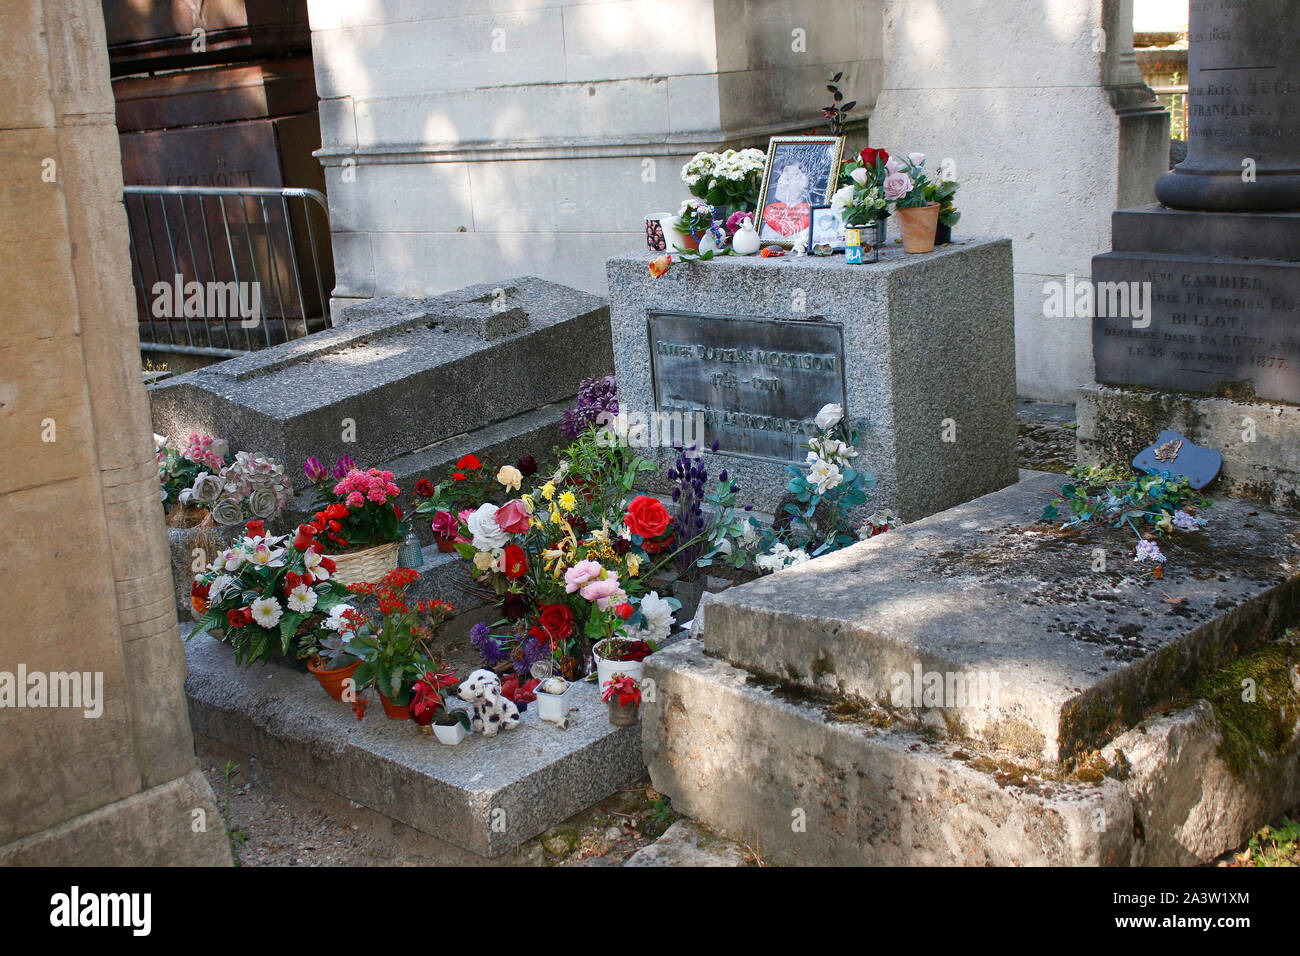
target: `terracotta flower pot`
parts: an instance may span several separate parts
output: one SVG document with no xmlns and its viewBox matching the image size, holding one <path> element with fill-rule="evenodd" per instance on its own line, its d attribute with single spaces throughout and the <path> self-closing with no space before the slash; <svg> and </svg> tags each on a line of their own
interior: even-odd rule
<svg viewBox="0 0 1300 956">
<path fill-rule="evenodd" d="M 400 706 L 395 704 L 386 697 L 383 692 L 379 692 L 380 699 L 385 713 L 388 718 L 394 720 L 407 720 L 411 719 L 410 709 L 409 705 Z"/>
<path fill-rule="evenodd" d="M 334 700 L 342 702 L 345 680 L 351 677 L 358 668 L 360 661 L 355 661 L 351 664 L 343 667 L 332 669 L 325 669 L 323 658 L 317 657 L 308 662 L 307 669 L 320 683 L 325 690 Z"/>
<path fill-rule="evenodd" d="M 673 244 L 679 248 L 687 250 L 698 250 L 699 246 L 699 239 L 691 233 L 678 233 L 674 232 Z"/>
<path fill-rule="evenodd" d="M 906 253 L 926 253 L 934 250 L 940 207 L 939 203 L 929 203 L 926 207 L 900 208 L 895 210 L 899 231 L 903 241 L 903 248 Z"/>
</svg>

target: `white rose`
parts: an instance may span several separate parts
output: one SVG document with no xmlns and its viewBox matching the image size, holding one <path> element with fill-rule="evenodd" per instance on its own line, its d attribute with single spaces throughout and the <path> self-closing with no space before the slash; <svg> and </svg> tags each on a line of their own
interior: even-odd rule
<svg viewBox="0 0 1300 956">
<path fill-rule="evenodd" d="M 863 185 L 867 182 L 868 174 L 865 167 L 861 167 L 850 172 L 851 178 L 859 185 Z"/>
<path fill-rule="evenodd" d="M 847 185 L 834 192 L 830 204 L 834 210 L 838 211 L 843 209 L 853 203 L 855 186 Z"/>
<path fill-rule="evenodd" d="M 825 431 L 833 427 L 842 420 L 844 413 L 843 407 L 836 403 L 828 403 L 821 408 L 815 418 L 815 423 L 818 429 Z"/>
<path fill-rule="evenodd" d="M 466 524 L 472 535 L 472 545 L 480 551 L 488 551 L 504 548 L 510 539 L 510 535 L 501 529 L 496 520 L 498 507 L 490 503 L 484 503 L 468 517 Z"/>
</svg>

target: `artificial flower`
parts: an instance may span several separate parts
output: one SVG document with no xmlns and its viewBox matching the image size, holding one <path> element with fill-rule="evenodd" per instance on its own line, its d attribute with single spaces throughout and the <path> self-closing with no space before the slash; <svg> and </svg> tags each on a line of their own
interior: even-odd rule
<svg viewBox="0 0 1300 956">
<path fill-rule="evenodd" d="M 513 500 L 502 506 L 497 512 L 495 518 L 497 524 L 503 531 L 514 534 L 527 532 L 530 521 L 530 512 L 525 502 L 521 500 Z"/>
<path fill-rule="evenodd" d="M 509 542 L 509 534 L 501 528 L 496 519 L 498 507 L 490 503 L 483 503 L 467 519 L 466 524 L 472 536 L 473 547 L 481 551 L 499 550 Z"/>
<path fill-rule="evenodd" d="M 827 431 L 834 427 L 843 419 L 844 411 L 842 406 L 837 403 L 828 403 L 819 410 L 815 418 L 816 427 L 820 430 Z"/>
<path fill-rule="evenodd" d="M 503 570 L 507 578 L 515 580 L 527 573 L 528 567 L 525 551 L 519 546 L 512 543 L 505 547 L 503 555 Z"/>
<path fill-rule="evenodd" d="M 519 491 L 521 487 L 523 476 L 519 469 L 511 465 L 504 465 L 497 471 L 496 480 L 506 488 L 512 491 Z"/>
<path fill-rule="evenodd" d="M 283 612 L 280 603 L 273 597 L 263 597 L 253 601 L 250 607 L 253 620 L 262 627 L 268 629 L 273 628 L 279 621 Z"/>
<path fill-rule="evenodd" d="M 660 538 L 667 530 L 671 519 L 664 505 L 655 497 L 644 495 L 637 495 L 629 503 L 625 518 L 625 522 L 629 531 L 640 536 L 644 539 Z"/>
</svg>

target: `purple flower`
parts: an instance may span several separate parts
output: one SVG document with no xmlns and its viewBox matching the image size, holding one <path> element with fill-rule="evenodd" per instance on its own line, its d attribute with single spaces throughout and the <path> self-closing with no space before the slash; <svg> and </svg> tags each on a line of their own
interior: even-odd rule
<svg viewBox="0 0 1300 956">
<path fill-rule="evenodd" d="M 523 653 L 522 658 L 514 663 L 514 668 L 519 677 L 526 677 L 530 674 L 532 665 L 548 656 L 550 648 L 548 644 L 534 639 L 526 639 L 522 646 Z"/>
<path fill-rule="evenodd" d="M 617 415 L 619 409 L 614 376 L 608 375 L 600 378 L 583 380 L 579 388 L 576 406 L 565 411 L 560 428 L 565 436 L 571 439 L 576 438 L 590 426 L 604 424 L 608 417 Z"/>
<path fill-rule="evenodd" d="M 348 473 L 356 468 L 355 462 L 349 455 L 345 454 L 337 460 L 332 473 L 335 478 L 341 479 L 347 476 Z"/>
<path fill-rule="evenodd" d="M 1138 542 L 1136 549 L 1135 560 L 1141 562 L 1147 561 L 1157 563 L 1162 563 L 1166 560 L 1155 541 L 1145 539 Z"/>
<path fill-rule="evenodd" d="M 489 626 L 485 623 L 479 622 L 472 627 L 470 633 L 471 641 L 479 652 L 485 667 L 492 668 L 506 659 L 507 655 L 501 644 L 491 635 Z"/>
<path fill-rule="evenodd" d="M 329 473 L 323 462 L 315 456 L 311 456 L 304 462 L 303 469 L 305 474 L 309 481 L 316 483 L 327 477 Z"/>
</svg>

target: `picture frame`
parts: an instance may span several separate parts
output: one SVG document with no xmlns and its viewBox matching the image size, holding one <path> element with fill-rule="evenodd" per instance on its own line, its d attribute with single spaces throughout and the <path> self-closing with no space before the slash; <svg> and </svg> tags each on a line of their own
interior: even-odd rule
<svg viewBox="0 0 1300 956">
<path fill-rule="evenodd" d="M 810 209 L 810 249 L 825 245 L 830 247 L 833 252 L 843 252 L 846 246 L 846 228 L 843 218 L 843 211 L 834 209 L 830 204 L 815 204 Z"/>
<path fill-rule="evenodd" d="M 814 205 L 827 205 L 837 187 L 844 143 L 843 137 L 819 136 L 795 136 L 791 137 L 771 137 L 758 202 L 756 225 L 763 243 L 789 249 L 801 240 L 810 247 L 811 211 Z"/>
</svg>

